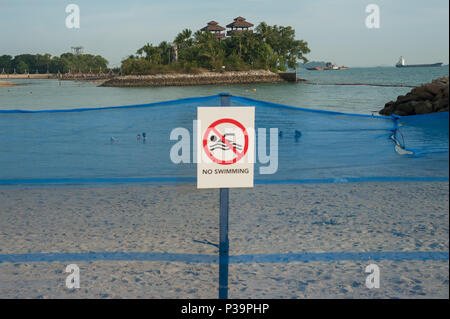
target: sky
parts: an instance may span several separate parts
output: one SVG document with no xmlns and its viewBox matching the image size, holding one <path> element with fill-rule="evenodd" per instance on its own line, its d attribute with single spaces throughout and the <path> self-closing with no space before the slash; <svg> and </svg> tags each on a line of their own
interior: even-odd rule
<svg viewBox="0 0 450 319">
<path fill-rule="evenodd" d="M 164 40 L 173 41 L 178 32 L 186 28 L 196 31 L 206 25 L 208 21 L 214 20 L 223 26 L 233 21 L 234 17 L 241 16 L 256 25 L 263 21 L 271 25 L 292 26 L 296 31 L 296 37 L 308 42 L 311 53 L 306 56 L 310 61 L 330 61 L 339 65 L 354 66 L 393 66 L 400 56 L 405 56 L 407 64 L 443 62 L 449 64 L 449 0 L 443 0 L 284 0 L 228 0 L 224 1 L 204 0 L 14 0 L 0 0 L 0 54 L 48 53 L 58 55 L 69 51 L 72 46 L 83 46 L 86 53 L 102 55 L 110 61 L 110 67 L 119 66 L 121 61 L 147 43 L 157 44 Z M 66 27 L 66 6 L 73 3 L 80 7 L 80 29 L 70 29 Z M 368 15 L 366 8 L 371 3 L 380 7 L 380 28 L 367 29 L 365 21 Z"/>
</svg>

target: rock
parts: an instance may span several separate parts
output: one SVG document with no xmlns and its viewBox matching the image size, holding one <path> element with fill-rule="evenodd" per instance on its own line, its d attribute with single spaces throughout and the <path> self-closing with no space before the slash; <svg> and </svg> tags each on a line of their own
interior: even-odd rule
<svg viewBox="0 0 450 319">
<path fill-rule="evenodd" d="M 411 92 L 404 96 L 400 96 L 398 97 L 396 102 L 399 104 L 400 104 L 415 100 L 416 97 L 415 96 L 414 91 Z"/>
<path fill-rule="evenodd" d="M 398 115 L 399 116 L 404 116 L 411 115 L 407 113 L 399 110 L 395 110 L 395 112 L 389 114 L 389 115 L 394 114 Z"/>
<path fill-rule="evenodd" d="M 428 83 L 414 89 L 406 95 L 399 96 L 396 101 L 393 101 L 386 103 L 383 109 L 379 111 L 380 114 L 388 116 L 394 114 L 401 116 L 420 114 L 424 114 L 436 112 L 443 112 L 448 111 L 449 105 L 449 77 L 443 77 L 434 80 L 430 83 Z"/>
<path fill-rule="evenodd" d="M 448 86 L 449 82 L 449 78 L 447 77 L 441 77 L 443 78 L 439 78 L 432 81 L 432 84 L 434 84 L 438 85 L 442 87 Z"/>
<path fill-rule="evenodd" d="M 423 101 L 425 102 L 420 102 L 415 105 L 415 109 L 414 109 L 416 114 L 423 114 L 432 113 L 433 111 L 433 104 L 429 101 Z"/>
<path fill-rule="evenodd" d="M 443 93 L 443 97 L 447 98 L 448 100 L 449 96 L 449 86 L 447 85 L 442 92 Z"/>
<path fill-rule="evenodd" d="M 434 101 L 432 102 L 433 110 L 434 112 L 438 112 L 438 111 L 440 108 L 440 101 Z"/>
<path fill-rule="evenodd" d="M 442 91 L 441 90 L 438 86 L 437 88 L 439 89 L 435 90 L 436 93 L 431 93 L 427 87 L 426 86 L 422 86 L 420 87 L 415 89 L 410 93 L 412 93 L 412 97 L 411 100 L 420 100 L 424 101 L 431 100 L 438 94 Z M 435 86 L 434 86 L 435 88 L 437 87 Z"/>
<path fill-rule="evenodd" d="M 394 106 L 395 102 L 393 101 L 386 103 L 384 109 L 379 112 L 380 114 L 384 115 L 388 115 L 392 114 L 393 110 L 394 110 Z"/>
<path fill-rule="evenodd" d="M 443 88 L 443 86 L 442 85 L 434 84 L 429 84 L 431 85 L 426 85 L 421 87 L 422 89 L 423 87 L 425 91 L 428 92 L 434 96 L 440 93 Z"/>
<path fill-rule="evenodd" d="M 442 99 L 439 101 L 437 101 L 437 110 L 439 110 L 447 107 L 448 109 L 449 103 L 448 97 L 447 99 Z"/>
<path fill-rule="evenodd" d="M 442 92 L 441 92 L 435 96 L 432 101 L 434 102 L 442 100 L 444 96 Z"/>
<path fill-rule="evenodd" d="M 236 72 L 238 71 L 220 73 L 216 72 L 205 72 L 197 74 L 167 74 L 145 75 L 131 75 L 115 77 L 105 82 L 99 86 L 112 87 L 136 87 L 181 86 L 191 85 L 232 84 L 270 83 L 288 82 L 278 74 L 263 70 L 252 70 Z"/>
<path fill-rule="evenodd" d="M 405 114 L 410 115 L 415 114 L 415 109 L 417 104 L 418 105 L 420 103 L 413 101 L 411 101 L 409 102 L 397 105 L 396 104 L 396 108 L 393 113 L 399 115 L 400 115 L 399 112 L 401 112 L 401 114 Z"/>
</svg>

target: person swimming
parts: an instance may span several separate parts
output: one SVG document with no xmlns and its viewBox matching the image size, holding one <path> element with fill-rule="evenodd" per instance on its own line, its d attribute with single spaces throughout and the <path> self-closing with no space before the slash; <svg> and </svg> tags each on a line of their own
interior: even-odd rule
<svg viewBox="0 0 450 319">
<path fill-rule="evenodd" d="M 298 142 L 302 135 L 302 133 L 300 131 L 296 130 L 295 129 L 295 133 L 294 137 L 296 142 Z"/>
<path fill-rule="evenodd" d="M 139 134 L 137 134 L 137 141 L 139 142 L 141 139 L 141 135 Z"/>
<path fill-rule="evenodd" d="M 110 140 L 111 144 L 113 143 L 117 143 L 118 142 L 118 138 L 117 140 L 114 136 L 111 136 Z"/>
<path fill-rule="evenodd" d="M 147 138 L 147 136 L 145 132 L 142 133 L 143 142 L 145 143 L 145 142 Z"/>
</svg>

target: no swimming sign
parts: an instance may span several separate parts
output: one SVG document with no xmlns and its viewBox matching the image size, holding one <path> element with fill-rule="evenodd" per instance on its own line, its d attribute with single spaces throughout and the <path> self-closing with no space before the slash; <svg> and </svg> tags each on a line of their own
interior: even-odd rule
<svg viewBox="0 0 450 319">
<path fill-rule="evenodd" d="M 254 123 L 255 111 L 254 107 L 198 107 L 198 119 L 197 123 L 198 127 L 197 148 L 198 152 L 197 157 L 197 188 L 226 188 L 253 187 L 254 171 Z"/>
</svg>

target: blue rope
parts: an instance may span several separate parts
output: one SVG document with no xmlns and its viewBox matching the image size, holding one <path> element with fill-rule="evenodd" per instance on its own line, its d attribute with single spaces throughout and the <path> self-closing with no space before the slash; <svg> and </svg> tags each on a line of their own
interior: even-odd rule
<svg viewBox="0 0 450 319">
<path fill-rule="evenodd" d="M 0 185 L 29 185 L 62 184 L 66 185 L 83 184 L 121 184 L 136 183 L 165 185 L 180 184 L 192 184 L 196 183 L 196 177 L 152 177 L 146 178 L 69 178 L 25 179 L 0 179 Z M 420 177 L 414 176 L 410 177 L 394 176 L 380 176 L 378 177 L 339 178 L 313 179 L 284 179 L 280 180 L 274 179 L 255 179 L 255 184 L 319 184 L 342 183 L 375 182 L 448 182 L 450 177 Z"/>
<path fill-rule="evenodd" d="M 331 252 L 317 253 L 311 252 L 279 254 L 263 254 L 233 255 L 229 256 L 229 263 L 233 264 L 252 263 L 281 263 L 304 262 L 354 261 L 379 261 L 383 260 L 396 261 L 426 261 L 430 260 L 441 261 L 449 261 L 449 252 L 441 251 L 404 251 L 402 252 Z M 206 263 L 211 263 L 215 264 L 219 263 L 219 255 L 193 254 L 171 253 L 139 252 L 88 252 L 86 253 L 37 253 L 15 254 L 0 254 L 0 263 L 20 263 L 43 262 L 78 262 L 101 261 L 134 261 L 165 262 Z"/>
</svg>

